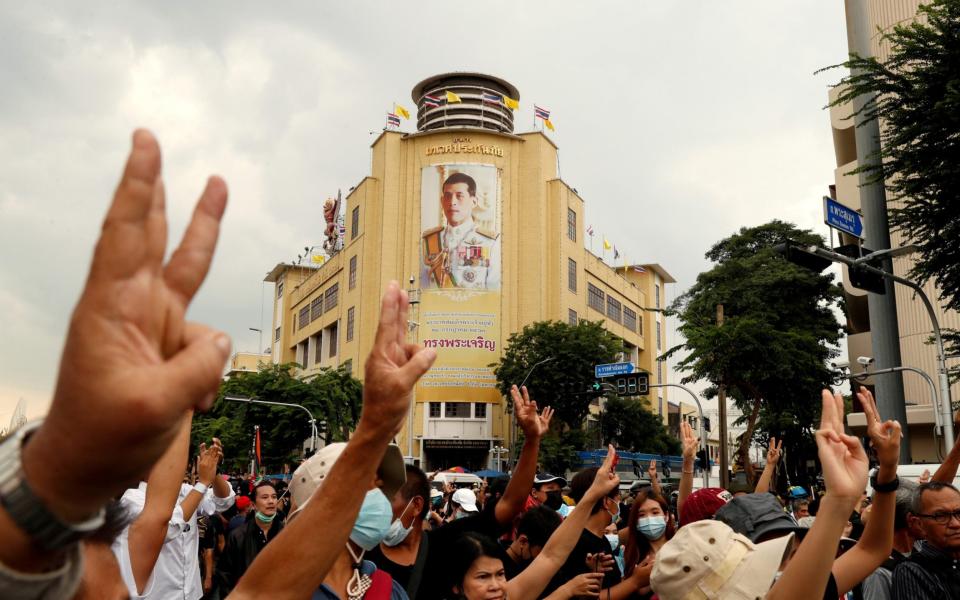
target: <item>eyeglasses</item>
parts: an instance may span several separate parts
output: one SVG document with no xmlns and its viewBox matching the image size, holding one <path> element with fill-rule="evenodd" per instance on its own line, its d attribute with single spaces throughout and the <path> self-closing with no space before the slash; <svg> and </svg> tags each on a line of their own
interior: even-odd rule
<svg viewBox="0 0 960 600">
<path fill-rule="evenodd" d="M 947 525 L 953 518 L 960 522 L 960 509 L 952 512 L 939 512 L 931 514 L 917 514 L 916 516 L 927 519 L 930 519 L 941 525 Z"/>
</svg>

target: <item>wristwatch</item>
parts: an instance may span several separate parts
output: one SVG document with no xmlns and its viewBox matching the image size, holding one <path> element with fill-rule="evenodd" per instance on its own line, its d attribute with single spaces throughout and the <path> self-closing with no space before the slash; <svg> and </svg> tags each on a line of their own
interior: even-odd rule
<svg viewBox="0 0 960 600">
<path fill-rule="evenodd" d="M 900 484 L 898 476 L 895 475 L 894 479 L 888 483 L 880 484 L 877 480 L 877 473 L 874 473 L 869 480 L 874 491 L 882 493 L 893 492 L 899 489 Z"/>
<path fill-rule="evenodd" d="M 52 513 L 36 495 L 31 488 L 24 475 L 21 459 L 21 451 L 23 444 L 42 422 L 37 421 L 24 425 L 0 444 L 0 502 L 13 522 L 32 538 L 34 542 L 43 548 L 51 551 L 63 549 L 88 536 L 103 525 L 105 518 L 105 511 L 102 507 L 94 516 L 81 523 L 66 523 Z"/>
</svg>

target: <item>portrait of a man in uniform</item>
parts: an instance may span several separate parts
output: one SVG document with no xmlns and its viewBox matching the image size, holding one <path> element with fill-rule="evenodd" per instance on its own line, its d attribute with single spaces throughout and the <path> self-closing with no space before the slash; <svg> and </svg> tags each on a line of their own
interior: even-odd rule
<svg viewBox="0 0 960 600">
<path fill-rule="evenodd" d="M 421 281 L 422 288 L 460 288 L 484 290 L 499 289 L 500 282 L 499 247 L 499 235 L 496 231 L 480 226 L 475 220 L 475 212 L 478 207 L 477 183 L 475 178 L 464 172 L 454 172 L 445 178 L 441 186 L 440 203 L 443 214 L 443 224 L 424 230 L 422 236 L 423 267 Z"/>
</svg>

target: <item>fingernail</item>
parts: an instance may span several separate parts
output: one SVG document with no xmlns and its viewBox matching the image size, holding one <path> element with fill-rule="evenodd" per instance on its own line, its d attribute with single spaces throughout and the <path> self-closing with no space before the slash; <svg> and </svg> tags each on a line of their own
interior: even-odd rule
<svg viewBox="0 0 960 600">
<path fill-rule="evenodd" d="M 221 334 L 216 337 L 215 342 L 218 349 L 225 358 L 229 356 L 231 349 L 231 343 L 229 337 L 225 335 Z"/>
</svg>

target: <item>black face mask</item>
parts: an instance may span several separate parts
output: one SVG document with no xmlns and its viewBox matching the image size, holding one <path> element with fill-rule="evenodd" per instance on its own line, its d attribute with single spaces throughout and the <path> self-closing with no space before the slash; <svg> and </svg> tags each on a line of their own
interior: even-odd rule
<svg viewBox="0 0 960 600">
<path fill-rule="evenodd" d="M 560 491 L 546 491 L 547 498 L 542 504 L 554 510 L 559 510 L 563 503 Z"/>
</svg>

